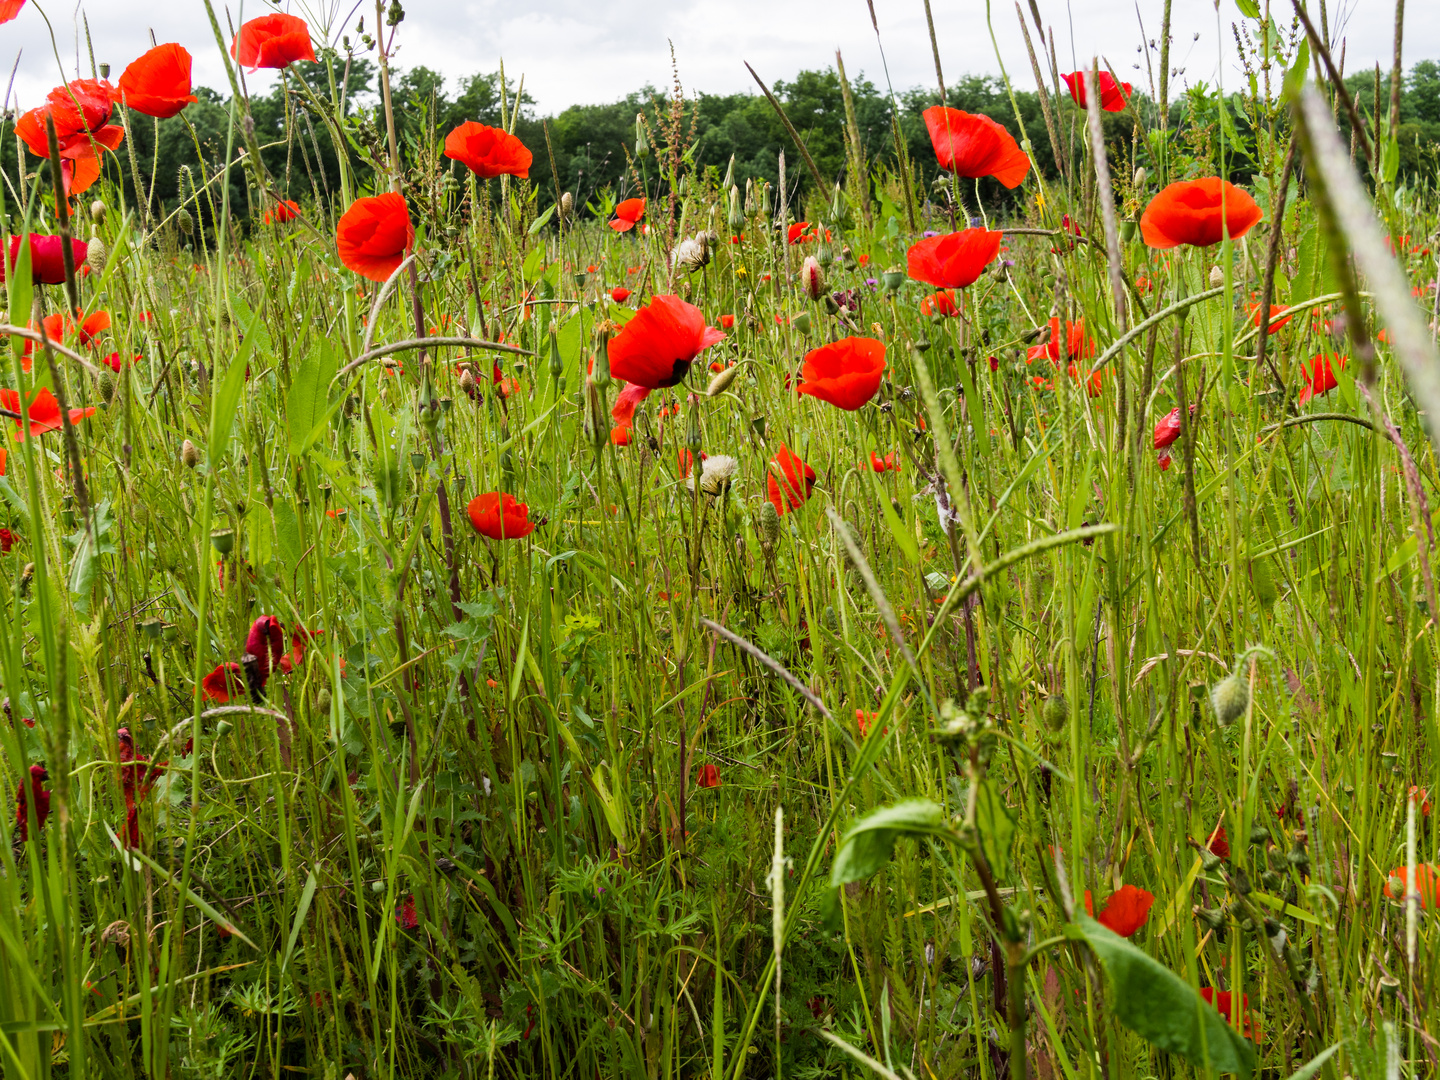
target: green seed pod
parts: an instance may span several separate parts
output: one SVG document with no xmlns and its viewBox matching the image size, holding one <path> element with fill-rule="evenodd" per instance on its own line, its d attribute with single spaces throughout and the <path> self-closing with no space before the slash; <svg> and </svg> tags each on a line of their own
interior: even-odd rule
<svg viewBox="0 0 1440 1080">
<path fill-rule="evenodd" d="M 1217 721 L 1221 727 L 1227 727 L 1245 714 L 1249 701 L 1249 692 L 1246 683 L 1235 673 L 1215 683 L 1210 692 L 1210 699 Z"/>
<path fill-rule="evenodd" d="M 739 366 L 730 366 L 713 376 L 707 387 L 706 393 L 707 397 L 714 397 L 724 392 L 732 384 L 739 373 Z"/>
<path fill-rule="evenodd" d="M 317 714 L 328 714 L 330 710 L 332 701 L 330 691 L 325 688 L 321 688 L 317 693 L 314 702 L 314 712 Z"/>
<path fill-rule="evenodd" d="M 824 610 L 824 622 L 826 627 L 833 633 L 838 633 L 840 630 L 840 622 L 833 606 L 828 605 Z"/>
<path fill-rule="evenodd" d="M 1046 727 L 1052 732 L 1058 732 L 1064 728 L 1069 719 L 1069 709 L 1067 699 L 1062 694 L 1055 694 L 1047 697 L 1042 705 L 1042 719 Z"/>
<path fill-rule="evenodd" d="M 772 547 L 778 539 L 780 532 L 780 516 L 774 504 L 768 501 L 761 506 L 760 523 L 761 543 L 767 549 Z"/>
<path fill-rule="evenodd" d="M 811 317 L 809 312 L 801 312 L 792 318 L 792 324 L 801 334 L 808 334 L 811 329 Z"/>
</svg>

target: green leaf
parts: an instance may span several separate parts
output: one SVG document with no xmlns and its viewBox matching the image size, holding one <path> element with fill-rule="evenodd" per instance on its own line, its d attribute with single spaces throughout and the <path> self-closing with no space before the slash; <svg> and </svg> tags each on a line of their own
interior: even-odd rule
<svg viewBox="0 0 1440 1080">
<path fill-rule="evenodd" d="M 988 778 L 980 785 L 977 793 L 976 822 L 982 849 L 996 879 L 1001 880 L 1007 876 L 1010 850 L 1016 829 L 1016 820 L 1009 810 L 997 785 Z"/>
<path fill-rule="evenodd" d="M 1319 1072 L 1326 1062 L 1338 1052 L 1343 1043 L 1336 1043 L 1324 1050 L 1309 1062 L 1299 1068 L 1290 1076 L 1289 1080 L 1308 1080 Z"/>
<path fill-rule="evenodd" d="M 1302 36 L 1296 52 L 1294 61 L 1287 73 L 1284 80 L 1284 92 L 1287 97 L 1293 97 L 1298 94 L 1304 83 L 1307 75 L 1310 63 L 1310 54 L 1307 38 Z"/>
<path fill-rule="evenodd" d="M 833 864 L 830 885 L 836 887 L 869 877 L 884 866 L 891 857 L 896 839 L 903 835 L 915 836 L 938 835 L 949 831 L 942 807 L 928 800 L 916 799 L 906 801 L 874 811 L 852 826 L 841 840 Z"/>
<path fill-rule="evenodd" d="M 1249 18 L 1260 18 L 1260 12 L 1258 4 L 1255 0 L 1236 0 L 1236 6 L 1239 10 L 1241 14 Z"/>
<path fill-rule="evenodd" d="M 296 910 L 292 925 L 280 966 L 282 975 L 293 952 L 318 884 L 313 868 L 309 874 Z"/>
<path fill-rule="evenodd" d="M 556 206 L 553 204 L 548 208 L 532 222 L 527 231 L 529 235 L 535 235 L 539 233 L 551 219 L 555 212 Z"/>
<path fill-rule="evenodd" d="M 1400 157 L 1397 137 L 1393 133 L 1383 141 L 1380 162 L 1380 172 L 1386 184 L 1393 184 L 1398 172 Z"/>
<path fill-rule="evenodd" d="M 1077 913 L 1075 922 L 1065 927 L 1066 936 L 1088 944 L 1105 972 L 1110 988 L 1114 1018 L 1160 1049 L 1180 1055 L 1198 1069 L 1213 1068 L 1214 1072 L 1251 1076 L 1254 1068 L 1254 1048 L 1228 1024 L 1213 1005 L 1204 1001 L 1191 985 L 1134 945 L 1084 914 Z"/>
<path fill-rule="evenodd" d="M 545 250 L 543 245 L 534 249 L 525 259 L 522 265 L 522 277 L 527 283 L 536 281 L 545 268 Z"/>
<path fill-rule="evenodd" d="M 211 468 L 216 467 L 222 459 L 224 449 L 229 440 L 234 418 L 246 379 L 248 364 L 254 337 L 248 333 L 231 362 L 223 382 L 213 398 L 207 461 Z"/>
<path fill-rule="evenodd" d="M 307 356 L 292 381 L 286 401 L 286 416 L 290 455 L 299 457 L 326 429 L 335 406 L 328 406 L 326 390 L 336 368 L 333 351 L 328 341 L 322 339 L 317 348 Z"/>
</svg>

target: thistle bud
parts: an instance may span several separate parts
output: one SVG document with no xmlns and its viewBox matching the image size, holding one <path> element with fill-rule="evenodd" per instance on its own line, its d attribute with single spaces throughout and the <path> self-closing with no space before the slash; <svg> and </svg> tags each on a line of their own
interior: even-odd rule
<svg viewBox="0 0 1440 1080">
<path fill-rule="evenodd" d="M 572 192 L 566 191 L 561 196 L 559 204 L 559 213 L 562 220 L 568 220 L 573 214 L 574 199 Z"/>
<path fill-rule="evenodd" d="M 1063 729 L 1068 721 L 1069 713 L 1068 702 L 1064 696 L 1059 694 L 1047 696 L 1042 707 L 1042 719 L 1047 729 L 1053 732 L 1058 732 Z"/>
<path fill-rule="evenodd" d="M 724 392 L 733 383 L 739 372 L 739 366 L 730 366 L 718 373 L 711 379 L 706 391 L 707 397 L 714 397 Z"/>
<path fill-rule="evenodd" d="M 97 224 L 103 224 L 107 211 L 107 207 L 103 200 L 96 199 L 90 206 L 90 213 L 92 220 Z"/>
<path fill-rule="evenodd" d="M 848 199 L 838 182 L 833 190 L 829 216 L 832 222 L 843 224 L 847 218 L 849 210 Z"/>
<path fill-rule="evenodd" d="M 646 134 L 643 113 L 637 112 L 635 122 L 635 137 L 634 150 L 636 158 L 643 158 L 649 154 L 650 148 Z"/>
<path fill-rule="evenodd" d="M 1226 912 L 1220 908 L 1207 908 L 1196 906 L 1191 909 L 1197 920 L 1207 929 L 1213 931 L 1221 930 L 1226 924 Z"/>
<path fill-rule="evenodd" d="M 722 190 L 733 188 L 734 179 L 735 153 L 732 153 L 721 186 Z"/>
<path fill-rule="evenodd" d="M 800 272 L 800 276 L 802 289 L 811 300 L 819 300 L 825 291 L 825 282 L 824 275 L 819 262 L 815 256 L 809 256 L 805 259 Z"/>
<path fill-rule="evenodd" d="M 182 208 L 177 211 L 176 218 L 177 227 L 183 235 L 189 236 L 193 234 L 194 228 L 194 221 L 192 216 L 186 208 Z"/>
<path fill-rule="evenodd" d="M 85 264 L 89 267 L 92 273 L 98 275 L 103 272 L 108 258 L 108 251 L 103 241 L 97 236 L 88 241 L 85 260 Z"/>
<path fill-rule="evenodd" d="M 1217 265 L 1211 267 L 1209 275 L 1209 283 L 1211 288 L 1218 288 L 1224 285 L 1224 274 L 1222 268 Z"/>
<path fill-rule="evenodd" d="M 760 537 L 762 545 L 767 550 L 773 547 L 779 536 L 780 530 L 780 518 L 778 510 L 773 503 L 767 501 L 762 504 L 760 516 Z"/>
<path fill-rule="evenodd" d="M 1216 683 L 1210 693 L 1211 702 L 1217 721 L 1222 728 L 1228 726 L 1244 715 L 1249 703 L 1249 692 L 1246 683 L 1235 673 Z"/>
<path fill-rule="evenodd" d="M 199 460 L 199 455 L 197 449 L 191 440 L 186 439 L 182 442 L 181 451 L 181 460 L 185 467 L 192 469 L 197 467 Z"/>
</svg>

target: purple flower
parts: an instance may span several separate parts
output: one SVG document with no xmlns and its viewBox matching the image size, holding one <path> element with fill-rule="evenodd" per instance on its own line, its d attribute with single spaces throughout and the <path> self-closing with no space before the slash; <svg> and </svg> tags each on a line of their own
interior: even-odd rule
<svg viewBox="0 0 1440 1080">
<path fill-rule="evenodd" d="M 927 230 L 922 233 L 924 238 L 932 238 L 941 234 L 937 231 L 931 230 Z"/>
<path fill-rule="evenodd" d="M 968 224 L 970 228 L 980 228 L 983 224 L 983 218 L 977 216 L 969 217 Z"/>
<path fill-rule="evenodd" d="M 865 284 L 868 285 L 873 292 L 878 287 L 878 279 L 872 278 L 865 278 Z"/>
</svg>

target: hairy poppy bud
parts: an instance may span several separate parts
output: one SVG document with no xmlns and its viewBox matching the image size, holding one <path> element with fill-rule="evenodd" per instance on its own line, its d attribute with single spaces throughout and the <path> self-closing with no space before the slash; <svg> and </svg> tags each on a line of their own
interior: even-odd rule
<svg viewBox="0 0 1440 1080">
<path fill-rule="evenodd" d="M 462 391 L 469 397 L 474 398 L 476 389 L 476 379 L 471 369 L 467 367 L 462 370 L 460 381 L 460 386 Z"/>
<path fill-rule="evenodd" d="M 330 691 L 325 688 L 321 688 L 317 693 L 314 702 L 314 711 L 318 714 L 328 714 L 331 706 L 332 700 Z"/>
<path fill-rule="evenodd" d="M 563 374 L 563 363 L 558 344 L 558 333 L 553 321 L 549 328 L 549 371 L 552 377 L 558 381 Z"/>
<path fill-rule="evenodd" d="M 1142 189 L 1147 178 L 1147 173 L 1145 167 L 1141 166 L 1135 170 L 1134 177 L 1134 186 Z"/>
<path fill-rule="evenodd" d="M 634 150 L 636 158 L 642 158 L 648 155 L 650 149 L 646 134 L 644 118 L 643 113 L 637 112 L 635 122 L 635 139 Z"/>
<path fill-rule="evenodd" d="M 1222 268 L 1216 265 L 1211 268 L 1209 275 L 1209 283 L 1211 288 L 1217 288 L 1223 286 L 1224 280 L 1224 274 Z"/>
<path fill-rule="evenodd" d="M 186 439 L 182 442 L 181 451 L 181 461 L 188 468 L 193 469 L 197 467 L 199 460 L 199 455 L 197 449 L 191 440 Z"/>
<path fill-rule="evenodd" d="M 94 237 L 88 241 L 85 259 L 86 264 L 94 274 L 98 275 L 103 272 L 108 258 L 108 251 L 103 241 L 98 237 Z"/>
<path fill-rule="evenodd" d="M 90 205 L 90 214 L 93 221 L 97 224 L 103 224 L 107 211 L 107 205 L 101 200 L 97 199 Z"/>
<path fill-rule="evenodd" d="M 1042 707 L 1042 719 L 1047 729 L 1053 732 L 1058 732 L 1064 727 L 1068 720 L 1069 714 L 1068 702 L 1063 695 L 1056 694 L 1046 697 Z"/>
<path fill-rule="evenodd" d="M 728 223 L 731 228 L 737 231 L 744 227 L 746 219 L 741 207 L 739 187 L 732 186 L 729 191 L 729 202 Z"/>
<path fill-rule="evenodd" d="M 825 278 L 819 262 L 815 256 L 808 256 L 804 261 L 800 273 L 800 277 L 802 289 L 811 300 L 819 300 L 825 291 Z"/>
<path fill-rule="evenodd" d="M 762 546 L 768 550 L 773 547 L 779 536 L 780 530 L 780 519 L 778 511 L 774 504 L 768 501 L 762 504 L 760 516 L 760 530 Z"/>
<path fill-rule="evenodd" d="M 562 219 L 569 219 L 573 212 L 574 199 L 572 192 L 566 191 L 561 196 L 559 204 L 559 214 Z"/>
<path fill-rule="evenodd" d="M 110 368 L 106 367 L 101 370 L 98 382 L 98 389 L 104 401 L 108 404 L 112 401 L 116 387 L 115 377 Z"/>
<path fill-rule="evenodd" d="M 194 229 L 194 219 L 187 209 L 183 207 L 176 212 L 176 224 L 181 233 L 187 236 L 193 235 Z"/>
<path fill-rule="evenodd" d="M 733 383 L 739 372 L 738 366 L 729 366 L 713 377 L 707 387 L 706 393 L 707 397 L 714 397 L 724 392 Z"/>
<path fill-rule="evenodd" d="M 595 336 L 595 343 L 596 349 L 590 378 L 598 390 L 608 389 L 611 379 L 610 365 L 608 351 L 609 330 L 603 324 L 596 329 Z"/>
<path fill-rule="evenodd" d="M 1212 707 L 1219 725 L 1223 727 L 1228 726 L 1244 715 L 1249 703 L 1249 692 L 1245 682 L 1235 673 L 1216 683 L 1210 693 Z"/>
</svg>

